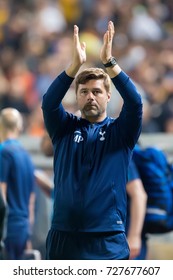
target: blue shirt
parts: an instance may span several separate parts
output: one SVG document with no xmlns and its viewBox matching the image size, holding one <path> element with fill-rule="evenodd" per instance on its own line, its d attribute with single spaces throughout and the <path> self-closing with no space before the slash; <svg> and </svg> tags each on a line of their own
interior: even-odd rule
<svg viewBox="0 0 173 280">
<path fill-rule="evenodd" d="M 132 181 L 136 179 L 139 179 L 140 177 L 138 170 L 134 161 L 132 157 L 132 160 L 130 161 L 128 173 L 128 182 Z"/>
<path fill-rule="evenodd" d="M 30 157 L 28 153 L 21 145 L 18 140 L 11 139 L 5 141 L 1 144 L 0 153 L 0 181 L 7 184 L 7 193 L 8 215 L 8 222 L 18 222 L 28 220 L 29 214 L 29 208 L 28 210 L 30 194 L 34 191 L 35 180 L 34 175 L 34 167 Z"/>
<path fill-rule="evenodd" d="M 45 124 L 52 141 L 54 149 L 54 183 L 55 187 L 54 200 L 54 210 L 52 222 L 52 228 L 64 231 L 95 232 L 120 231 L 125 231 L 126 207 L 126 183 L 128 166 L 132 151 L 137 141 L 141 131 L 142 113 L 142 105 L 141 98 L 130 78 L 123 72 L 111 80 L 125 101 L 121 113 L 117 119 L 106 117 L 103 121 L 93 124 L 86 120 L 78 117 L 65 111 L 61 102 L 73 80 L 63 71 L 52 83 L 43 97 L 42 106 Z"/>
<path fill-rule="evenodd" d="M 140 179 L 140 176 L 137 168 L 135 163 L 133 159 L 133 156 L 129 164 L 128 175 L 128 179 L 127 183 L 137 179 Z M 126 229 L 126 233 L 128 233 L 128 231 L 130 223 L 130 198 L 127 193 L 127 214 Z"/>
</svg>

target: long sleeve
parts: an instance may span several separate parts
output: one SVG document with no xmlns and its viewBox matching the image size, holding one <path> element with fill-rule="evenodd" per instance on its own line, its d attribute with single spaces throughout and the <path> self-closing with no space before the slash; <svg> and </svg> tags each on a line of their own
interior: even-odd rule
<svg viewBox="0 0 173 280">
<path fill-rule="evenodd" d="M 61 103 L 63 98 L 68 90 L 70 86 L 73 81 L 73 78 L 69 77 L 66 73 L 65 71 L 58 76 L 56 78 L 52 83 L 43 97 L 42 103 L 42 107 L 44 120 L 45 125 L 50 137 L 53 139 L 57 131 L 61 131 L 64 126 L 64 122 L 66 121 L 66 113 Z M 61 122 L 59 121 L 61 118 Z"/>
<path fill-rule="evenodd" d="M 123 99 L 124 103 L 118 119 L 119 125 L 119 129 L 122 136 L 122 138 L 130 148 L 133 148 L 137 141 L 141 132 L 142 122 L 142 99 L 139 93 L 138 92 L 136 87 L 132 80 L 129 78 L 127 74 L 122 71 L 121 71 L 119 75 L 118 74 L 115 78 L 111 78 L 114 85 Z"/>
<path fill-rule="evenodd" d="M 66 73 L 65 71 L 55 78 L 55 79 L 50 86 L 45 94 L 44 93 L 42 104 L 42 108 L 45 110 L 55 110 L 60 104 L 63 98 L 68 90 L 70 86 L 73 81 L 73 78 L 69 77 Z"/>
</svg>

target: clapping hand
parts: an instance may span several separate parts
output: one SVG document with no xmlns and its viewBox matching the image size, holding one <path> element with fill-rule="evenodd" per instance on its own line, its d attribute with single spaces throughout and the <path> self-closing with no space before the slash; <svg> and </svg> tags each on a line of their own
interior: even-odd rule
<svg viewBox="0 0 173 280">
<path fill-rule="evenodd" d="M 109 21 L 108 26 L 108 28 L 103 37 L 103 45 L 101 49 L 100 56 L 100 58 L 103 64 L 107 63 L 112 56 L 112 46 L 114 34 L 115 34 L 114 25 L 112 21 Z"/>
</svg>

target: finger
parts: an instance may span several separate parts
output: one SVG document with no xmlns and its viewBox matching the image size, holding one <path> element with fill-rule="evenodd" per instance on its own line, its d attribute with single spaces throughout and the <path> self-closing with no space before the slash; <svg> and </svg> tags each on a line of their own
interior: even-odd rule
<svg viewBox="0 0 173 280">
<path fill-rule="evenodd" d="M 74 25 L 74 41 L 76 44 L 79 40 L 79 35 L 78 37 L 79 29 L 77 25 Z"/>
<path fill-rule="evenodd" d="M 107 33 L 107 43 L 111 44 L 109 43 L 111 43 L 113 38 L 112 34 L 110 30 L 108 30 Z"/>
<path fill-rule="evenodd" d="M 74 34 L 78 34 L 79 29 L 77 25 L 74 25 Z"/>
<path fill-rule="evenodd" d="M 110 38 L 110 34 L 109 30 L 107 30 L 104 36 L 104 41 L 107 45 L 109 42 Z"/>
<path fill-rule="evenodd" d="M 115 32 L 114 25 L 112 21 L 109 21 L 108 28 L 108 29 L 110 33 L 112 38 L 113 38 Z"/>
<path fill-rule="evenodd" d="M 109 21 L 108 26 L 113 33 L 114 31 L 114 23 L 111 21 Z"/>
</svg>

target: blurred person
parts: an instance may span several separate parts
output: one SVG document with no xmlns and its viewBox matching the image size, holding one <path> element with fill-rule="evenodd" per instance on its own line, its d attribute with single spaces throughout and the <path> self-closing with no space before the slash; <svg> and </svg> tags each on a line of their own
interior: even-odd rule
<svg viewBox="0 0 173 280">
<path fill-rule="evenodd" d="M 47 46 L 47 41 L 42 38 L 41 36 L 33 34 L 34 35 L 27 36 L 25 40 L 23 45 L 24 51 L 25 60 L 28 68 L 31 72 L 35 74 L 35 78 L 37 78 L 37 76 L 39 76 L 40 69 L 42 68 L 44 72 L 44 69 L 46 65 L 46 59 L 48 55 L 49 49 L 51 48 L 49 44 L 49 46 Z M 43 59 L 44 57 L 44 61 Z"/>
<path fill-rule="evenodd" d="M 164 29 L 162 25 L 152 16 L 144 5 L 139 4 L 133 7 L 131 13 L 132 11 L 132 16 L 129 23 L 128 28 L 128 33 L 130 38 L 135 41 L 145 41 L 158 42 L 164 38 Z"/>
<path fill-rule="evenodd" d="M 3 108 L 4 104 L 4 100 L 9 90 L 9 82 L 3 73 L 2 69 L 0 67 L 0 111 Z"/>
<path fill-rule="evenodd" d="M 109 20 L 110 18 L 111 20 L 115 19 L 116 8 L 116 4 L 111 0 L 103 1 L 105 0 L 97 0 L 92 3 L 93 8 L 92 11 L 95 18 L 95 27 L 99 35 L 100 34 L 104 34 L 104 30 L 106 29 L 107 23 Z"/>
<path fill-rule="evenodd" d="M 30 103 L 26 101 L 26 94 L 27 96 L 30 90 L 30 96 L 33 96 L 32 92 L 33 83 L 31 76 L 27 70 L 26 70 L 25 66 L 20 62 L 14 61 L 16 62 L 11 65 L 10 75 L 9 73 L 10 78 L 6 80 L 9 82 L 3 85 L 5 86 L 1 86 L 1 90 L 5 88 L 5 91 L 3 95 L 2 93 L 1 100 L 1 108 L 5 108 L 9 107 L 17 109 L 22 115 L 23 119 L 23 130 L 25 130 L 27 122 L 27 119 L 31 110 L 33 105 L 29 104 Z M 38 101 L 36 100 L 37 99 L 33 100 L 34 104 Z M 1 81 L 3 82 L 2 78 Z"/>
<path fill-rule="evenodd" d="M 57 1 L 56 2 L 44 0 L 39 0 L 35 2 L 35 15 L 33 23 L 34 29 L 32 32 L 39 35 L 44 38 L 47 39 L 53 34 L 58 34 L 63 33 L 66 28 L 67 24 L 66 20 L 65 18 L 61 7 Z"/>
<path fill-rule="evenodd" d="M 83 3 L 80 2 L 82 1 L 76 0 L 61 0 L 57 1 L 62 11 L 64 16 L 67 23 L 67 24 L 71 25 L 78 21 L 81 17 L 82 11 Z"/>
<path fill-rule="evenodd" d="M 167 233 L 173 230 L 173 202 L 172 198 L 173 176 L 173 167 L 171 162 L 169 161 L 168 156 L 163 150 L 157 147 L 152 145 L 145 147 L 140 143 L 138 142 L 133 151 L 133 158 L 141 179 L 147 195 L 147 199 L 146 212 L 145 219 L 143 227 L 143 232 L 146 234 L 160 234 Z"/>
<path fill-rule="evenodd" d="M 146 259 L 147 251 L 146 237 L 145 236 L 143 232 L 143 226 L 145 217 L 147 200 L 147 196 L 141 179 L 135 164 L 133 160 L 132 159 L 129 165 L 128 177 L 128 181 L 126 187 L 128 198 L 127 218 L 127 222 L 126 229 L 128 242 L 130 249 L 130 259 L 142 259 L 140 260 Z"/>
<path fill-rule="evenodd" d="M 6 206 L 4 200 L 2 196 L 1 189 L 0 190 L 0 260 L 3 259 L 4 259 L 3 250 L 3 242 L 4 230 L 5 222 L 6 210 Z"/>
<path fill-rule="evenodd" d="M 15 98 L 23 100 L 24 103 L 27 108 L 31 111 L 39 101 L 38 92 L 36 91 L 35 82 L 35 75 L 29 70 L 25 60 L 23 60 L 17 59 L 11 66 L 10 74 L 11 92 L 11 96 Z"/>
<path fill-rule="evenodd" d="M 86 43 L 80 43 L 78 26 L 74 25 L 73 55 L 69 66 L 52 83 L 43 97 L 42 107 L 45 125 L 53 144 L 54 154 L 54 206 L 52 222 L 46 241 L 46 259 L 129 259 L 129 249 L 125 234 L 126 206 L 126 182 L 130 158 L 141 131 L 142 117 L 142 104 L 141 97 L 132 81 L 120 67 L 112 55 L 112 46 L 114 34 L 114 22 L 109 21 L 107 30 L 104 35 L 100 56 L 101 61 L 105 68 L 106 72 L 101 68 L 91 68 L 85 69 L 76 76 L 81 67 L 86 61 Z M 118 118 L 114 119 L 107 116 L 106 109 L 111 97 L 110 87 L 111 79 L 124 101 L 122 109 Z M 63 98 L 74 80 L 76 77 L 76 98 L 81 117 L 76 116 L 66 111 L 61 103 Z"/>
<path fill-rule="evenodd" d="M 21 114 L 15 108 L 6 108 L 1 111 L 0 118 L 0 132 L 1 142 L 0 157 L 1 161 L 0 172 L 0 185 L 3 197 L 4 200 L 7 206 L 7 220 L 5 240 L 4 241 L 7 254 L 7 258 L 12 260 L 17 259 L 21 259 L 25 249 L 29 243 L 31 231 L 31 227 L 33 223 L 34 217 L 35 191 L 34 190 L 35 181 L 34 174 L 34 167 L 29 154 L 21 145 L 18 138 L 22 130 L 22 126 L 23 120 Z"/>
</svg>

